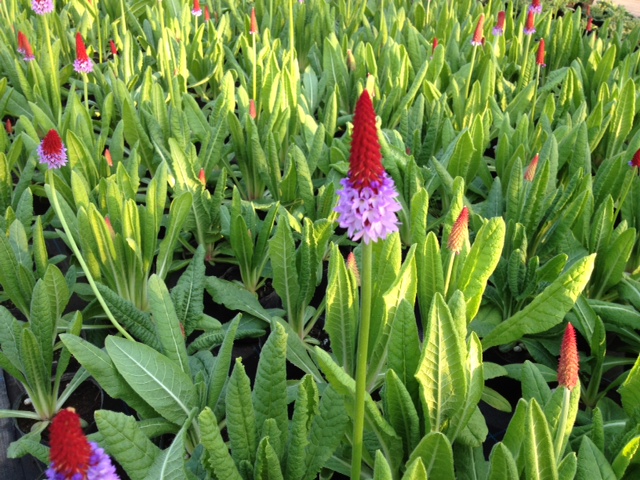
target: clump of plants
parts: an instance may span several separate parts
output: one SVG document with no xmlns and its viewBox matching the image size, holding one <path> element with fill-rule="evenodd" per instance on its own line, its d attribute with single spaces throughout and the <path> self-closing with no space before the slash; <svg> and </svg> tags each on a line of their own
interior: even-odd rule
<svg viewBox="0 0 640 480">
<path fill-rule="evenodd" d="M 640 470 L 640 243 L 640 123 L 637 113 L 640 27 L 600 7 L 544 1 L 266 1 L 58 2 L 35 0 L 0 4 L 0 203 L 0 369 L 24 389 L 28 405 L 0 412 L 0 416 L 31 419 L 35 424 L 8 447 L 9 457 L 35 456 L 47 478 L 216 479 L 407 478 L 557 479 L 636 478 Z M 69 398 L 90 377 L 113 402 L 83 417 Z"/>
</svg>

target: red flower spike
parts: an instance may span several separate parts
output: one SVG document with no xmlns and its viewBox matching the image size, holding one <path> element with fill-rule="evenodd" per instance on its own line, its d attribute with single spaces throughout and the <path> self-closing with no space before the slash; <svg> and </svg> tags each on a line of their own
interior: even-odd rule
<svg viewBox="0 0 640 480">
<path fill-rule="evenodd" d="M 355 256 L 353 252 L 350 252 L 347 257 L 346 265 L 347 269 L 351 271 L 353 273 L 356 280 L 356 283 L 359 287 L 360 283 L 360 275 Z"/>
<path fill-rule="evenodd" d="M 194 0 L 194 6 L 192 10 L 192 13 L 194 16 L 198 16 L 202 15 L 202 10 L 200 4 L 200 0 Z"/>
<path fill-rule="evenodd" d="M 109 40 L 110 44 L 110 48 L 111 52 L 114 57 L 118 55 L 118 51 L 117 47 L 115 43 L 112 39 Z"/>
<path fill-rule="evenodd" d="M 577 346 L 576 333 L 574 328 L 571 323 L 568 323 L 563 337 L 558 368 L 558 382 L 560 386 L 563 386 L 571 390 L 577 386 L 579 381 L 579 356 Z"/>
<path fill-rule="evenodd" d="M 588 33 L 592 32 L 593 28 L 593 19 L 590 15 L 587 20 L 586 30 L 587 32 Z"/>
<path fill-rule="evenodd" d="M 535 25 L 535 15 L 533 11 L 529 10 L 527 15 L 527 19 L 525 28 L 524 29 L 524 34 L 527 35 L 531 35 L 535 33 L 536 32 Z"/>
<path fill-rule="evenodd" d="M 12 123 L 10 119 L 8 119 L 7 118 L 5 126 L 7 134 L 12 134 L 13 132 L 13 127 Z"/>
<path fill-rule="evenodd" d="M 258 25 L 255 10 L 255 8 L 252 8 L 251 15 L 251 19 L 250 34 L 255 35 L 253 34 L 258 34 Z"/>
<path fill-rule="evenodd" d="M 631 161 L 628 162 L 629 166 L 633 167 L 637 167 L 640 168 L 640 149 L 638 150 L 637 150 L 633 157 Z"/>
<path fill-rule="evenodd" d="M 357 103 L 355 109 L 354 124 L 351 147 L 349 179 L 350 178 L 355 189 L 370 187 L 372 182 L 380 183 L 385 172 L 382 163 L 381 148 L 379 142 L 376 121 L 376 116 L 371 99 L 367 90 L 364 90 Z"/>
<path fill-rule="evenodd" d="M 206 185 L 206 181 L 205 172 L 203 168 L 201 168 L 198 176 L 199 180 L 202 185 Z"/>
<path fill-rule="evenodd" d="M 23 32 L 19 31 L 18 34 L 18 52 L 22 54 L 25 61 L 31 61 L 35 59 L 34 53 L 27 37 Z"/>
<path fill-rule="evenodd" d="M 432 54 L 434 53 L 436 48 L 438 47 L 439 43 L 439 41 L 437 37 L 434 37 L 432 45 Z"/>
<path fill-rule="evenodd" d="M 105 149 L 104 156 L 106 160 L 109 167 L 113 167 L 113 163 L 111 154 L 109 148 Z"/>
<path fill-rule="evenodd" d="M 210 15 L 210 11 L 208 5 L 205 5 L 204 16 L 206 22 L 210 21 L 211 17 Z"/>
<path fill-rule="evenodd" d="M 257 111 L 255 101 L 254 99 L 250 99 L 249 112 L 250 117 L 254 120 L 257 118 Z"/>
<path fill-rule="evenodd" d="M 546 67 L 545 60 L 545 42 L 544 38 L 540 40 L 537 55 L 536 64 L 542 67 Z"/>
<path fill-rule="evenodd" d="M 88 471 L 91 453 L 91 447 L 81 428 L 80 418 L 75 412 L 74 408 L 68 408 L 59 412 L 54 418 L 50 427 L 50 435 L 51 441 L 50 458 L 55 467 L 56 472 L 61 473 L 67 477 L 64 478 L 71 478 L 75 475 L 80 474 L 83 479 Z"/>
<path fill-rule="evenodd" d="M 86 46 L 83 39 L 83 38 L 80 32 L 76 33 L 76 53 L 77 59 L 84 61 L 88 61 L 88 54 L 87 56 Z"/>
<path fill-rule="evenodd" d="M 483 34 L 484 22 L 485 18 L 484 14 L 481 14 L 477 24 L 476 27 L 471 44 L 474 46 L 478 46 L 482 45 Z"/>
<path fill-rule="evenodd" d="M 529 8 L 529 10 L 536 14 L 540 14 L 542 13 L 542 9 L 541 0 L 532 0 L 532 2 Z"/>
<path fill-rule="evenodd" d="M 539 160 L 539 154 L 536 154 L 527 168 L 524 175 L 524 179 L 527 181 L 532 182 L 535 177 L 535 172 L 536 174 L 537 167 Z"/>
<path fill-rule="evenodd" d="M 465 239 L 468 234 L 469 211 L 467 207 L 464 206 L 452 228 L 447 245 L 448 249 L 456 254 L 456 255 L 460 253 L 464 244 Z"/>
</svg>

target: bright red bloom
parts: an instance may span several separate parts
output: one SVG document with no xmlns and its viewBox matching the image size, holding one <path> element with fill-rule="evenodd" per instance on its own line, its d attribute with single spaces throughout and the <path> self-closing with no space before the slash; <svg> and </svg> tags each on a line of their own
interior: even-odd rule
<svg viewBox="0 0 640 480">
<path fill-rule="evenodd" d="M 81 428 L 80 418 L 75 412 L 74 408 L 68 408 L 59 412 L 54 418 L 50 427 L 50 434 L 51 442 L 50 457 L 56 471 L 70 478 L 74 475 L 79 474 L 84 478 L 89 468 L 91 449 L 90 445 Z"/>
<path fill-rule="evenodd" d="M 579 357 L 575 330 L 571 323 L 568 323 L 563 337 L 558 368 L 558 382 L 560 386 L 563 386 L 571 390 L 576 387 L 579 381 Z"/>
<path fill-rule="evenodd" d="M 546 67 L 545 60 L 545 42 L 544 38 L 540 40 L 538 49 L 536 62 L 537 64 L 538 65 L 542 67 Z"/>
<path fill-rule="evenodd" d="M 535 25 L 535 15 L 533 11 L 529 9 L 527 16 L 527 20 L 526 25 L 524 29 L 524 34 L 527 35 L 531 35 L 535 33 L 536 32 Z"/>
<path fill-rule="evenodd" d="M 542 9 L 541 0 L 532 0 L 532 2 L 528 10 L 536 14 L 540 14 L 542 13 Z"/>
<path fill-rule="evenodd" d="M 76 72 L 81 73 L 88 73 L 92 72 L 93 68 L 93 61 L 88 57 L 86 47 L 82 35 L 78 32 L 76 35 L 76 59 L 74 62 L 74 68 Z"/>
<path fill-rule="evenodd" d="M 456 254 L 460 253 L 464 244 L 464 242 L 468 234 L 469 212 L 468 208 L 464 206 L 452 228 L 447 245 L 448 249 Z"/>
<path fill-rule="evenodd" d="M 193 15 L 197 17 L 202 15 L 202 11 L 199 0 L 194 0 L 194 6 L 191 12 L 192 12 Z"/>
<path fill-rule="evenodd" d="M 31 46 L 27 37 L 23 32 L 19 31 L 18 34 L 18 52 L 23 55 L 23 59 L 28 62 L 35 60 L 35 57 Z"/>
<path fill-rule="evenodd" d="M 110 48 L 111 52 L 114 57 L 117 55 L 118 55 L 118 51 L 117 47 L 115 43 L 112 39 L 109 40 L 110 44 Z"/>
<path fill-rule="evenodd" d="M 249 112 L 250 117 L 255 120 L 257 117 L 257 113 L 255 101 L 254 99 L 250 99 Z"/>
<path fill-rule="evenodd" d="M 593 19 L 590 15 L 587 20 L 586 30 L 587 32 L 588 33 L 592 32 L 593 28 Z"/>
<path fill-rule="evenodd" d="M 251 19 L 250 34 L 255 35 L 253 34 L 258 34 L 258 25 L 255 10 L 255 8 L 252 8 L 251 15 Z"/>
<path fill-rule="evenodd" d="M 379 143 L 375 113 L 371 99 L 367 90 L 365 89 L 357 103 L 355 110 L 354 123 L 351 148 L 349 177 L 354 187 L 360 189 L 370 186 L 372 182 L 379 182 L 384 174 L 384 169 L 382 163 L 381 148 Z"/>
<path fill-rule="evenodd" d="M 535 177 L 535 172 L 536 174 L 537 167 L 539 160 L 539 154 L 536 154 L 527 168 L 524 175 L 524 179 L 527 181 L 532 182 Z"/>
<path fill-rule="evenodd" d="M 496 26 L 493 28 L 493 32 L 494 36 L 499 36 L 504 34 L 505 22 L 506 16 L 505 11 L 499 11 L 498 14 Z"/>
<path fill-rule="evenodd" d="M 485 18 L 484 14 L 481 14 L 477 24 L 476 27 L 471 44 L 474 46 L 478 46 L 482 45 L 483 33 L 484 22 Z"/>
<path fill-rule="evenodd" d="M 202 185 L 206 185 L 206 179 L 205 172 L 203 168 L 201 168 L 198 176 L 199 180 Z"/>
<path fill-rule="evenodd" d="M 206 22 L 210 21 L 210 11 L 208 5 L 205 5 L 204 15 L 205 19 Z"/>
<path fill-rule="evenodd" d="M 7 118 L 5 126 L 7 134 L 12 134 L 13 132 L 13 127 L 12 123 L 10 119 L 8 119 Z"/>
<path fill-rule="evenodd" d="M 38 148 L 38 154 L 42 163 L 47 164 L 49 168 L 57 169 L 67 164 L 67 154 L 61 138 L 56 130 L 52 129 L 47 134 L 42 141 Z"/>
<path fill-rule="evenodd" d="M 113 165 L 112 157 L 109 149 L 107 147 L 104 152 L 104 156 L 106 160 L 109 167 L 112 167 Z"/>
<path fill-rule="evenodd" d="M 432 45 L 432 54 L 434 53 L 436 48 L 438 47 L 439 43 L 439 41 L 437 37 L 434 37 Z"/>
</svg>

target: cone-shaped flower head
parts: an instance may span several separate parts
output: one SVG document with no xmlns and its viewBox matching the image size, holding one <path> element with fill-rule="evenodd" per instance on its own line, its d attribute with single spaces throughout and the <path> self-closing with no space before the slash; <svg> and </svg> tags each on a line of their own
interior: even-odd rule
<svg viewBox="0 0 640 480">
<path fill-rule="evenodd" d="M 348 256 L 347 257 L 346 265 L 347 269 L 351 271 L 353 273 L 356 280 L 357 285 L 360 286 L 360 276 L 359 269 L 357 264 L 355 255 L 353 252 L 349 252 Z"/>
<path fill-rule="evenodd" d="M 437 37 L 434 37 L 432 45 L 432 54 L 434 53 L 436 48 L 438 47 L 439 43 L 439 41 Z"/>
<path fill-rule="evenodd" d="M 465 205 L 460 213 L 452 228 L 447 245 L 448 249 L 456 254 L 456 255 L 460 253 L 468 234 L 469 210 Z"/>
<path fill-rule="evenodd" d="M 587 33 L 591 33 L 593 30 L 593 19 L 590 15 L 587 20 L 586 29 Z"/>
<path fill-rule="evenodd" d="M 474 46 L 482 46 L 483 32 L 484 22 L 485 18 L 484 14 L 481 14 L 478 20 L 474 34 L 471 43 Z"/>
<path fill-rule="evenodd" d="M 57 131 L 52 129 L 47 134 L 42 141 L 37 151 L 41 162 L 45 164 L 52 169 L 57 169 L 66 165 L 67 161 L 67 156 L 66 149 Z"/>
<path fill-rule="evenodd" d="M 192 14 L 197 17 L 201 16 L 203 12 L 202 11 L 200 4 L 200 0 L 194 0 L 194 6 L 192 10 L 191 11 Z"/>
<path fill-rule="evenodd" d="M 258 34 L 258 25 L 255 10 L 255 8 L 252 8 L 251 15 L 250 34 L 255 35 L 253 34 Z"/>
<path fill-rule="evenodd" d="M 256 104 L 254 99 L 250 99 L 249 110 L 249 114 L 250 116 L 254 121 L 257 117 L 257 113 Z"/>
<path fill-rule="evenodd" d="M 92 72 L 93 68 L 93 61 L 88 57 L 85 44 L 82 35 L 78 32 L 76 35 L 76 59 L 74 62 L 74 70 L 79 73 L 88 73 Z"/>
<path fill-rule="evenodd" d="M 632 159 L 628 163 L 628 165 L 632 167 L 636 167 L 640 168 L 640 149 L 638 150 L 637 150 Z"/>
<path fill-rule="evenodd" d="M 540 40 L 537 53 L 536 64 L 540 66 L 541 67 L 546 67 L 545 60 L 545 42 L 544 38 Z"/>
<path fill-rule="evenodd" d="M 118 55 L 118 51 L 117 47 L 115 43 L 111 38 L 109 41 L 110 45 L 110 49 L 112 54 L 114 57 Z"/>
<path fill-rule="evenodd" d="M 579 356 L 577 346 L 576 335 L 575 330 L 571 323 L 568 323 L 562 341 L 558 371 L 558 382 L 560 386 L 563 386 L 571 390 L 576 387 L 579 381 Z"/>
<path fill-rule="evenodd" d="M 494 27 L 492 32 L 494 36 L 500 36 L 504 34 L 505 22 L 505 11 L 499 11 L 498 14 L 496 26 Z"/>
<path fill-rule="evenodd" d="M 362 238 L 366 244 L 385 238 L 391 233 L 398 231 L 398 221 L 396 213 L 402 208 L 396 199 L 398 195 L 392 179 L 387 175 L 382 164 L 381 150 L 378 137 L 375 112 L 368 91 L 364 90 L 356 105 L 350 159 L 349 176 L 341 181 L 343 188 L 338 191 L 339 201 L 335 210 L 339 215 L 339 223 L 342 228 L 347 228 L 349 237 L 355 241 Z"/>
<path fill-rule="evenodd" d="M 17 51 L 23 55 L 23 59 L 28 62 L 35 60 L 35 57 L 31 46 L 27 37 L 23 32 L 19 31 L 18 34 L 18 47 Z"/>
<path fill-rule="evenodd" d="M 205 5 L 204 15 L 205 19 L 206 22 L 210 21 L 211 17 L 210 15 L 210 11 L 208 5 Z"/>
<path fill-rule="evenodd" d="M 540 14 L 542 13 L 542 9 L 541 0 L 532 0 L 532 2 L 530 6 L 529 7 L 529 11 L 535 14 Z"/>
<path fill-rule="evenodd" d="M 539 160 L 539 154 L 536 154 L 529 165 L 528 166 L 524 174 L 524 179 L 527 181 L 531 182 L 534 180 L 537 167 Z"/>
<path fill-rule="evenodd" d="M 198 178 L 200 182 L 202 185 L 206 185 L 206 177 L 204 168 L 201 168 L 199 172 L 199 174 Z"/>
<path fill-rule="evenodd" d="M 54 11 L 54 5 L 53 0 L 32 0 L 32 8 L 35 13 L 39 15 L 42 15 L 50 13 Z"/>
<path fill-rule="evenodd" d="M 89 442 L 82 431 L 79 417 L 72 407 L 59 412 L 54 418 L 50 428 L 51 437 L 50 468 L 46 471 L 47 479 L 52 480 L 120 480 L 108 455 L 95 442 Z"/>
<path fill-rule="evenodd" d="M 7 119 L 5 125 L 6 132 L 10 135 L 13 133 L 13 125 L 11 121 L 11 119 Z"/>
<path fill-rule="evenodd" d="M 527 35 L 532 35 L 536 32 L 535 23 L 535 15 L 533 11 L 529 10 L 527 15 L 527 19 L 525 28 L 524 29 L 524 34 Z"/>
<path fill-rule="evenodd" d="M 113 167 L 113 163 L 112 156 L 109 149 L 107 147 L 104 152 L 104 156 L 106 160 L 109 167 Z"/>
</svg>

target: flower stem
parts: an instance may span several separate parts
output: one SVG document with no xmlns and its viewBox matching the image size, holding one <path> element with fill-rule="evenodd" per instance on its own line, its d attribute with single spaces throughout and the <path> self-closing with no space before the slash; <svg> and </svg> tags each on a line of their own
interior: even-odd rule
<svg viewBox="0 0 640 480">
<path fill-rule="evenodd" d="M 445 279 L 443 295 L 445 299 L 447 298 L 447 294 L 451 278 L 452 273 L 453 265 L 456 255 L 454 252 L 450 252 Z"/>
<path fill-rule="evenodd" d="M 51 198 L 54 210 L 58 216 L 65 232 L 72 250 L 78 260 L 95 295 L 98 301 L 102 307 L 105 313 L 115 328 L 126 338 L 134 342 L 134 340 L 115 318 L 103 298 L 98 289 L 86 263 L 74 239 L 58 202 L 57 193 L 55 188 L 54 175 L 52 170 L 48 170 L 47 174 L 51 192 Z"/>
<path fill-rule="evenodd" d="M 88 78 L 86 72 L 81 75 L 83 76 L 84 86 L 84 96 L 85 106 L 90 117 L 91 115 L 89 110 L 88 91 Z"/>
<path fill-rule="evenodd" d="M 372 243 L 362 243 L 362 250 L 361 303 L 357 353 L 356 376 L 356 393 L 353 438 L 351 479 L 360 479 L 363 447 L 363 439 L 365 404 L 367 367 L 372 295 Z"/>
<path fill-rule="evenodd" d="M 534 88 L 534 94 L 533 98 L 531 114 L 532 114 L 532 119 L 536 120 L 535 119 L 535 117 L 537 98 L 538 88 L 540 77 L 541 70 L 541 66 L 539 65 L 538 64 L 537 69 L 536 82 Z"/>
<path fill-rule="evenodd" d="M 567 387 L 562 386 L 558 388 L 563 388 L 563 396 L 562 407 L 554 441 L 554 447 L 557 464 L 559 464 L 562 456 L 564 443 L 565 432 L 567 424 L 571 399 L 571 392 Z"/>
<path fill-rule="evenodd" d="M 58 124 L 61 109 L 60 94 L 58 72 L 57 66 L 54 62 L 54 58 L 51 40 L 51 36 L 47 16 L 43 15 L 43 20 L 48 51 L 51 79 L 51 101 L 54 115 L 58 120 Z"/>
</svg>

